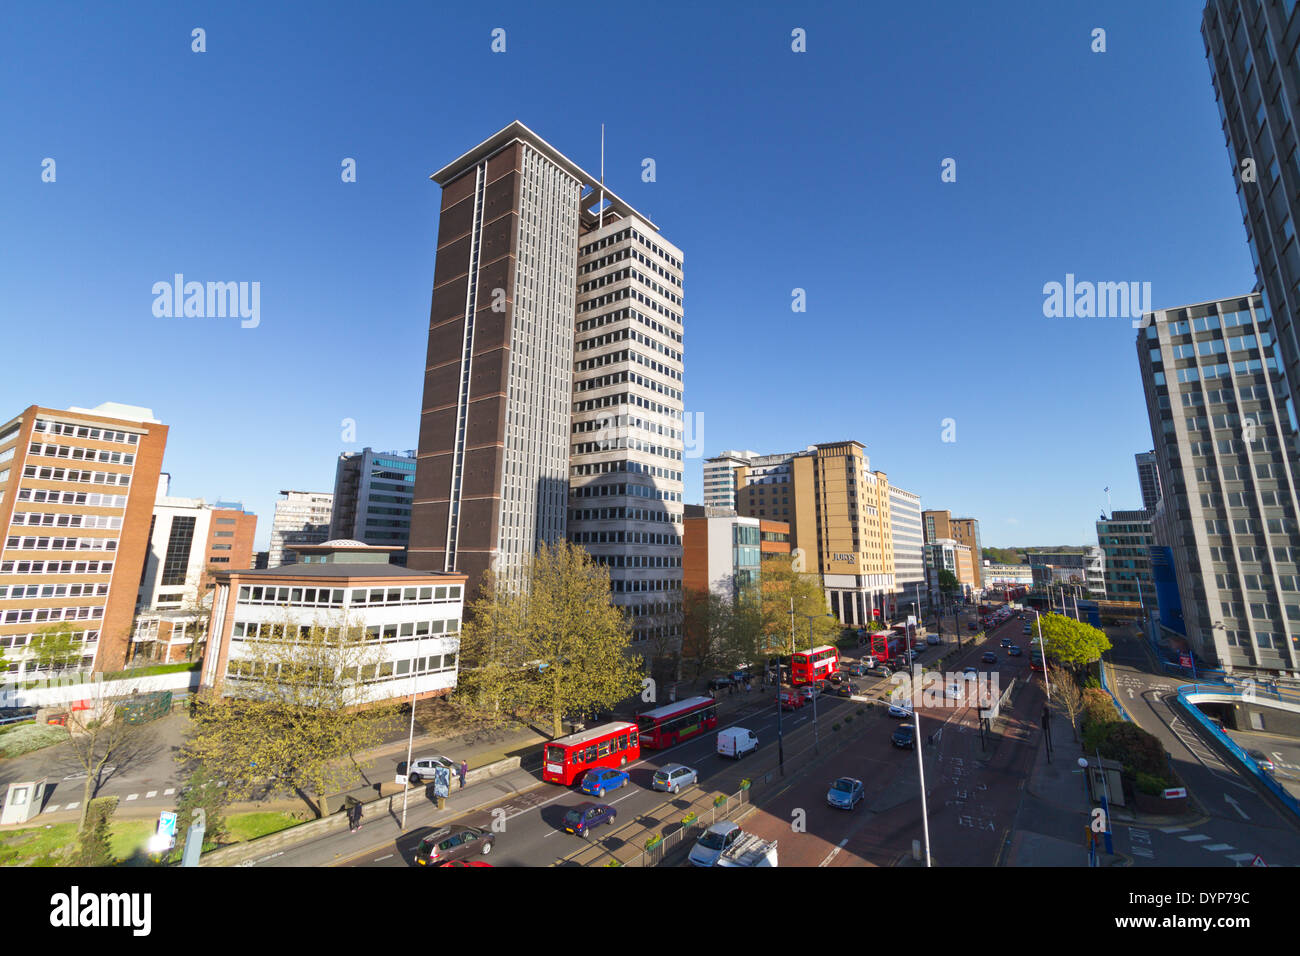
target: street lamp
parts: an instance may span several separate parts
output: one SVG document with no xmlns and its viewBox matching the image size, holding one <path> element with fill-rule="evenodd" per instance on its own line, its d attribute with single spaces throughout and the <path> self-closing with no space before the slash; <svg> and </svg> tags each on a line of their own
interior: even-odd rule
<svg viewBox="0 0 1300 956">
<path fill-rule="evenodd" d="M 406 764 L 406 781 L 403 788 L 403 799 L 400 829 L 405 830 L 410 783 L 411 765 L 413 753 L 413 736 L 419 662 L 422 656 L 423 635 L 419 635 L 417 642 L 417 655 L 416 660 L 412 662 L 411 710 L 408 734 L 408 752 Z"/>
<path fill-rule="evenodd" d="M 812 660 L 813 634 L 812 622 L 818 615 L 805 615 L 809 622 L 809 639 L 810 643 L 809 660 L 810 666 L 814 668 L 812 672 L 813 682 L 812 686 L 814 691 L 812 696 L 813 706 L 815 753 L 819 753 L 819 733 L 817 711 L 818 686 L 817 686 L 815 665 Z"/>
<path fill-rule="evenodd" d="M 923 759 L 923 746 L 921 742 L 919 685 L 920 669 L 919 665 L 912 664 L 912 716 L 914 728 L 913 746 L 917 754 L 920 793 L 925 851 L 926 867 L 931 867 L 931 855 Z"/>
</svg>

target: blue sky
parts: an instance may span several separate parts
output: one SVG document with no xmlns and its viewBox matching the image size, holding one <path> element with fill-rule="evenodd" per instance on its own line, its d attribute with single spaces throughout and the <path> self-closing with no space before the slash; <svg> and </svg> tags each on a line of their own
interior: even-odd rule
<svg viewBox="0 0 1300 956">
<path fill-rule="evenodd" d="M 91 406 L 110 400 L 150 407 L 171 429 L 165 462 L 175 494 L 242 500 L 259 514 L 258 546 L 265 548 L 278 489 L 331 490 L 339 451 L 416 447 L 440 193 L 428 174 L 517 118 L 589 170 L 599 167 L 601 122 L 606 124 L 606 181 L 686 252 L 686 409 L 703 415 L 702 453 L 737 447 L 772 453 L 850 437 L 865 443 L 872 465 L 932 506 L 980 518 L 985 545 L 1092 543 L 1108 485 L 1115 509 L 1140 505 L 1133 454 L 1152 447 L 1129 319 L 1043 317 L 1043 283 L 1066 279 L 1150 282 L 1157 308 L 1243 293 L 1255 284 L 1199 33 L 1201 2 L 1160 3 L 608 4 L 11 5 L 0 16 L 0 254 L 4 333 L 0 419 L 30 404 Z M 261 282 L 260 326 L 242 329 L 237 319 L 154 317 L 152 286 L 178 273 L 195 280 Z M 686 501 L 700 501 L 701 458 L 686 461 Z M 357 183 L 340 182 L 343 158 L 357 160 Z M 807 53 L 791 52 L 792 29 L 806 29 Z M 807 313 L 791 312 L 792 289 L 806 289 Z M 940 182 L 945 157 L 957 160 L 957 182 Z M 192 28 L 205 29 L 207 52 L 191 52 Z M 1090 52 L 1095 27 L 1106 29 L 1106 53 Z M 495 27 L 506 29 L 506 53 L 490 51 Z M 655 159 L 656 182 L 641 182 L 643 158 Z M 342 420 L 356 420 L 356 443 L 342 442 Z M 41 182 L 44 158 L 55 159 L 56 182 Z M 941 440 L 951 417 L 957 441 Z"/>
</svg>

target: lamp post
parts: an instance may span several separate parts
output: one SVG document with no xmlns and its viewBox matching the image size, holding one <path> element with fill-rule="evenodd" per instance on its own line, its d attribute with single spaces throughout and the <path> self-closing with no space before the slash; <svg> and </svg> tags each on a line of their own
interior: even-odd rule
<svg viewBox="0 0 1300 956">
<path fill-rule="evenodd" d="M 919 686 L 920 668 L 915 663 L 912 667 L 912 716 L 914 728 L 913 746 L 917 754 L 920 796 L 921 803 L 926 867 L 931 867 L 931 855 L 923 759 L 923 747 L 921 743 Z"/>
<path fill-rule="evenodd" d="M 810 645 L 809 658 L 810 664 L 813 668 L 813 680 L 812 687 L 814 692 L 812 697 L 814 726 L 814 745 L 815 753 L 819 753 L 819 734 L 817 708 L 818 688 L 816 677 L 815 665 L 812 660 L 813 635 L 812 622 L 817 615 L 805 615 L 809 622 L 809 637 Z"/>
<path fill-rule="evenodd" d="M 403 799 L 400 829 L 405 832 L 410 781 L 411 765 L 413 753 L 413 734 L 419 664 L 422 654 L 423 635 L 420 635 L 417 642 L 417 658 L 412 663 L 410 717 L 408 736 L 408 751 L 406 765 L 406 781 L 403 788 Z"/>
<path fill-rule="evenodd" d="M 1050 683 L 1045 655 L 1045 642 L 1043 639 L 1041 629 L 1041 613 L 1035 608 L 1036 621 L 1041 660 L 1042 660 L 1045 687 L 1047 696 L 1050 701 L 1051 697 Z"/>
</svg>

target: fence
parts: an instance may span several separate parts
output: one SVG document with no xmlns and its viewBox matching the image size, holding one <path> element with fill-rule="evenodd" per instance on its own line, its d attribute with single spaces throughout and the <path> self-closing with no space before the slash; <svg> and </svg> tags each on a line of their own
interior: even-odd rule
<svg viewBox="0 0 1300 956">
<path fill-rule="evenodd" d="M 1107 678 L 1107 668 L 1105 660 L 1099 660 L 1098 664 L 1099 678 L 1102 687 L 1112 699 L 1119 713 L 1124 720 L 1131 723 L 1134 722 L 1123 706 L 1119 699 L 1110 688 Z"/>
<path fill-rule="evenodd" d="M 735 794 L 720 797 L 705 814 L 689 813 L 680 823 L 674 831 L 657 839 L 637 856 L 621 865 L 631 867 L 659 866 L 671 852 L 681 846 L 698 839 L 708 827 L 722 820 L 726 820 L 749 803 L 749 788 L 747 780 Z"/>
<path fill-rule="evenodd" d="M 1203 730 L 1208 731 L 1217 742 L 1225 749 L 1290 811 L 1300 818 L 1300 803 L 1264 771 L 1260 768 L 1255 760 L 1239 745 L 1224 733 L 1212 720 L 1200 712 L 1193 697 L 1212 694 L 1222 696 L 1243 696 L 1235 686 L 1219 682 L 1186 685 L 1178 689 L 1178 697 L 1183 709 Z"/>
</svg>

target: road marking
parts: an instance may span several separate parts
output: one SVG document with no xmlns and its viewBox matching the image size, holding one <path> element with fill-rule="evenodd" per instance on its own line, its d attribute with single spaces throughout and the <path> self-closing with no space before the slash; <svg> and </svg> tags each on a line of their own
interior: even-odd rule
<svg viewBox="0 0 1300 956">
<path fill-rule="evenodd" d="M 46 808 L 44 812 L 55 812 L 59 810 L 59 805 L 51 805 Z"/>
<path fill-rule="evenodd" d="M 1239 862 L 1253 860 L 1256 854 L 1251 853 L 1239 853 L 1230 855 L 1227 858 L 1235 862 Z"/>
<path fill-rule="evenodd" d="M 1251 818 L 1243 811 L 1237 801 L 1229 795 L 1225 794 L 1225 799 L 1236 811 L 1243 819 L 1248 820 Z"/>
<path fill-rule="evenodd" d="M 375 859 L 373 862 L 379 862 L 393 857 L 395 855 L 390 853 L 384 856 Z"/>
<path fill-rule="evenodd" d="M 145 795 L 146 799 L 151 799 L 158 795 L 155 789 L 154 791 L 148 791 Z"/>
<path fill-rule="evenodd" d="M 171 795 L 175 793 L 175 788 L 168 788 L 163 791 L 164 795 Z"/>
<path fill-rule="evenodd" d="M 1216 844 L 1203 846 L 1202 849 L 1213 852 L 1222 852 L 1220 851 L 1235 849 L 1232 845 L 1220 843 L 1222 844 Z"/>
<path fill-rule="evenodd" d="M 1170 834 L 1186 832 L 1189 828 L 1184 826 L 1185 827 L 1176 827 L 1162 828 L 1162 832 Z"/>
<path fill-rule="evenodd" d="M 1181 837 L 1181 839 L 1187 842 L 1193 842 L 1206 841 L 1210 839 L 1209 837 L 1201 834 L 1193 834 L 1191 835 Z"/>
<path fill-rule="evenodd" d="M 137 799 L 139 795 L 138 793 L 134 793 L 129 795 L 124 798 L 128 801 Z"/>
<path fill-rule="evenodd" d="M 1130 851 L 1133 855 L 1148 858 L 1154 858 L 1154 854 L 1151 850 L 1137 847 L 1131 847 Z"/>
<path fill-rule="evenodd" d="M 65 810 L 71 810 L 76 809 L 79 805 L 79 801 L 75 801 L 70 803 L 65 806 Z"/>
<path fill-rule="evenodd" d="M 848 838 L 844 838 L 829 854 L 824 860 L 819 863 L 819 867 L 825 867 L 839 854 L 842 849 L 848 842 Z"/>
</svg>

